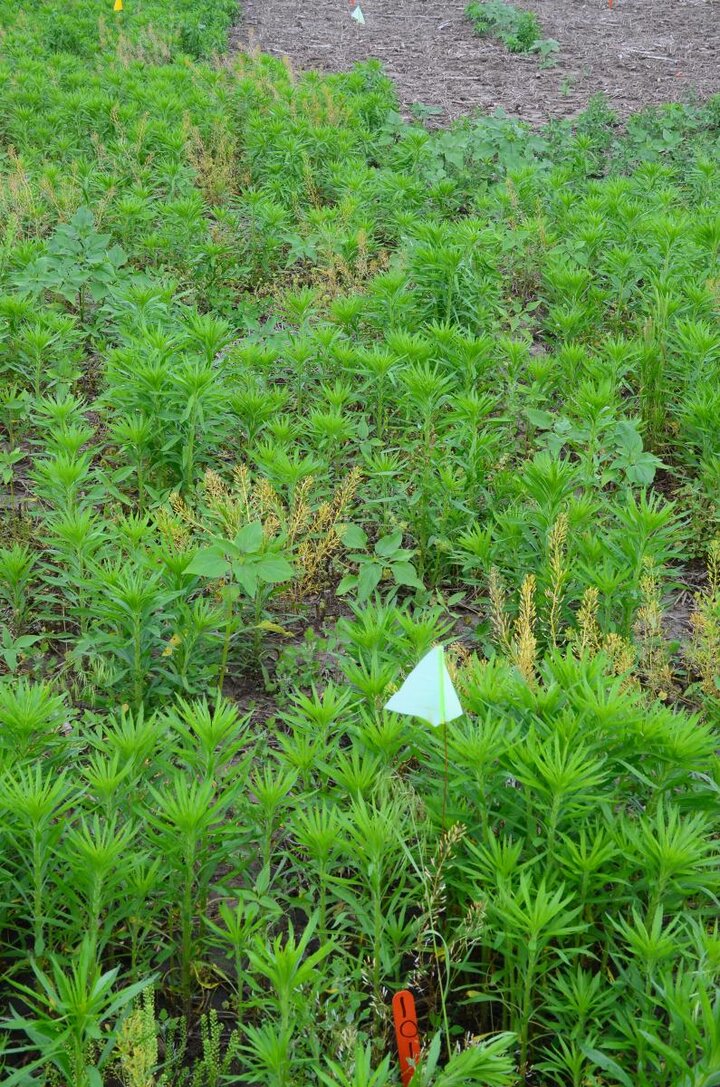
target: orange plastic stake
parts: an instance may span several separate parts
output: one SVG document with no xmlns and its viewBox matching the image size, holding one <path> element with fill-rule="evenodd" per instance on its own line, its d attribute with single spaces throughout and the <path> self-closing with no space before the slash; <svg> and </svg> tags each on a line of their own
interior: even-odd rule
<svg viewBox="0 0 720 1087">
<path fill-rule="evenodd" d="M 401 1076 L 403 1087 L 408 1087 L 413 1077 L 416 1064 L 420 1054 L 420 1044 L 414 998 L 408 990 L 402 990 L 395 994 L 392 1001 L 393 1016 L 399 1057 Z"/>
</svg>

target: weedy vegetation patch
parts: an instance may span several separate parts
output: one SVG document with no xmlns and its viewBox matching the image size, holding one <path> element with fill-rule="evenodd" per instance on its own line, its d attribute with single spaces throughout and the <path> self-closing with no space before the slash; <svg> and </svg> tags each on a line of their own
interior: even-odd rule
<svg viewBox="0 0 720 1087">
<path fill-rule="evenodd" d="M 334 76 L 299 75 L 269 56 L 221 56 L 235 4 L 128 0 L 121 14 L 102 1 L 0 2 L 0 842 L 1 1078 L 6 1087 L 209 1087 L 230 1082 L 285 1087 L 382 1087 L 401 1083 L 390 1008 L 398 989 L 414 993 L 422 1048 L 412 1087 L 710 1087 L 720 1076 L 718 729 L 720 718 L 720 100 L 642 113 L 621 131 L 601 98 L 577 121 L 534 131 L 504 116 L 470 119 L 435 133 L 400 120 L 390 83 L 374 63 Z M 383 708 L 418 662 L 440 644 L 464 714 L 440 726 Z"/>
<path fill-rule="evenodd" d="M 493 37 L 502 42 L 511 52 L 517 53 L 532 52 L 540 44 L 542 31 L 539 19 L 534 12 L 520 9 L 501 0 L 482 0 L 468 4 L 465 12 L 477 35 Z"/>
</svg>

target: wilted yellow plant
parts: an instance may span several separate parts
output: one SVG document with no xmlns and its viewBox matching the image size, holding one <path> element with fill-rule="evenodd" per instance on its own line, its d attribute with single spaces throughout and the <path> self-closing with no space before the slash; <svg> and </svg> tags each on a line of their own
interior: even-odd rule
<svg viewBox="0 0 720 1087">
<path fill-rule="evenodd" d="M 456 922 L 446 916 L 446 873 L 448 866 L 468 832 L 462 823 L 455 823 L 442 833 L 431 857 L 419 867 L 418 872 L 422 882 L 423 896 L 423 911 L 418 921 L 417 936 L 417 952 L 411 982 L 414 988 L 424 992 L 429 1005 L 434 1008 L 439 1003 L 447 1030 L 447 995 L 455 973 L 460 967 L 468 952 L 480 939 L 485 925 L 485 903 L 473 899 L 468 905 L 462 918 Z"/>
<path fill-rule="evenodd" d="M 471 654 L 467 647 L 461 641 L 457 641 L 448 646 L 446 654 L 446 665 L 450 676 L 453 682 L 457 684 L 461 681 L 463 670 L 471 663 Z"/>
<path fill-rule="evenodd" d="M 528 684 L 533 685 L 535 680 L 535 668 L 537 652 L 537 641 L 535 630 L 537 617 L 535 600 L 536 586 L 535 574 L 527 574 L 521 586 L 518 613 L 512 624 L 508 614 L 506 592 L 499 573 L 494 566 L 489 574 L 489 592 L 491 608 L 491 622 L 496 641 L 503 652 L 516 665 Z"/>
<path fill-rule="evenodd" d="M 169 42 L 154 30 L 152 26 L 147 26 L 140 39 L 132 38 L 122 32 L 117 36 L 116 54 L 117 60 L 120 65 L 126 68 L 138 62 L 149 65 L 168 63 L 172 57 L 172 51 Z"/>
<path fill-rule="evenodd" d="M 685 652 L 686 659 L 699 676 L 701 689 L 705 694 L 720 697 L 718 682 L 720 675 L 720 540 L 716 540 L 710 545 L 707 563 L 707 584 L 704 591 L 695 595 L 695 607 L 691 617 L 691 638 Z"/>
<path fill-rule="evenodd" d="M 550 574 L 550 584 L 544 592 L 549 603 L 548 626 L 551 645 L 557 646 L 560 633 L 561 615 L 565 584 L 569 575 L 567 565 L 566 544 L 568 529 L 568 514 L 562 513 L 558 517 L 548 536 L 548 559 Z"/>
<path fill-rule="evenodd" d="M 288 275 L 285 271 L 256 289 L 257 296 L 273 299 L 277 307 L 282 307 L 286 295 L 308 285 L 317 291 L 318 302 L 330 303 L 361 289 L 371 278 L 386 269 L 390 262 L 390 250 L 383 249 L 371 254 L 366 230 L 359 229 L 356 234 L 352 257 L 347 257 L 329 248 L 323 254 L 320 262 L 306 269 L 300 274 Z"/>
<path fill-rule="evenodd" d="M 291 548 L 307 529 L 313 519 L 313 512 L 310 502 L 310 496 L 313 484 L 313 478 L 309 476 L 300 481 L 295 490 L 290 515 L 286 529 L 286 537 Z M 318 517 L 322 509 L 329 504 L 323 503 L 317 513 Z"/>
<path fill-rule="evenodd" d="M 522 583 L 517 617 L 512 623 L 507 612 L 507 599 L 497 571 L 492 570 L 490 576 L 491 617 L 496 639 L 507 658 L 514 663 L 530 686 L 536 683 L 537 643 L 536 583 L 534 575 L 528 574 Z M 599 593 L 596 587 L 587 587 L 576 614 L 576 624 L 563 630 L 563 639 L 577 656 L 587 655 L 592 658 L 603 652 L 607 660 L 612 674 L 624 677 L 623 686 L 637 685 L 637 678 L 630 674 L 636 666 L 637 651 L 634 645 L 616 633 L 603 634 L 598 623 Z M 551 582 L 555 589 L 546 594 L 550 600 L 550 616 L 553 616 L 553 604 L 557 603 L 554 620 L 548 619 L 549 630 L 556 630 L 554 645 L 560 642 L 559 622 L 562 581 L 565 576 L 563 552 L 565 532 L 561 523 L 560 530 L 551 532 L 551 567 L 556 573 Z M 666 680 L 665 673 L 661 673 L 658 666 L 654 674 Z M 670 688 L 666 685 L 656 689 L 654 694 Z"/>
<path fill-rule="evenodd" d="M 644 685 L 652 694 L 662 699 L 666 699 L 674 688 L 669 648 L 663 631 L 663 616 L 660 581 L 657 570 L 652 563 L 648 562 L 640 583 L 641 604 L 637 612 L 633 630 L 639 656 L 638 665 Z"/>
<path fill-rule="evenodd" d="M 576 615 L 576 627 L 566 629 L 565 635 L 567 642 L 578 656 L 587 655 L 592 658 L 602 652 L 608 660 L 612 674 L 626 677 L 623 686 L 628 686 L 636 681 L 627 674 L 635 667 L 636 651 L 634 646 L 620 635 L 613 632 L 605 634 L 601 631 L 597 617 L 600 602 L 599 593 L 596 587 L 592 586 L 585 590 Z"/>
<path fill-rule="evenodd" d="M 209 137 L 204 138 L 198 127 L 191 123 L 189 116 L 184 119 L 184 132 L 186 156 L 195 173 L 198 186 L 210 205 L 217 205 L 238 189 L 236 173 L 237 151 L 235 141 L 227 128 L 216 123 L 212 127 Z"/>
<path fill-rule="evenodd" d="M 616 633 L 612 632 L 603 637 L 602 650 L 610 661 L 612 674 L 626 677 L 621 685 L 622 690 L 640 686 L 637 677 L 632 673 L 636 663 L 636 649 L 631 643 Z"/>
<path fill-rule="evenodd" d="M 535 635 L 536 613 L 535 597 L 536 587 L 535 575 L 527 574 L 523 581 L 520 592 L 520 602 L 518 615 L 514 624 L 514 635 L 512 656 L 515 663 L 529 686 L 533 686 L 535 682 L 535 669 L 537 650 L 537 640 Z"/>
<path fill-rule="evenodd" d="M 491 607 L 491 623 L 495 637 L 500 647 L 505 653 L 510 654 L 512 644 L 510 619 L 507 614 L 507 599 L 505 589 L 499 571 L 493 566 L 490 571 L 489 578 L 489 592 Z"/>
<path fill-rule="evenodd" d="M 599 593 L 596 587 L 592 586 L 585 589 L 577 614 L 577 627 L 568 631 L 567 635 L 568 639 L 579 654 L 587 652 L 593 655 L 599 650 L 602 636 L 597 619 L 599 603 Z"/>
<path fill-rule="evenodd" d="M 351 506 L 361 478 L 361 471 L 355 467 L 338 487 L 330 501 L 320 505 L 311 521 L 306 521 L 302 524 L 306 535 L 299 544 L 296 551 L 298 565 L 303 571 L 302 576 L 294 584 L 292 590 L 296 600 L 301 600 L 310 593 L 318 590 L 321 586 L 331 558 L 341 546 L 341 539 L 338 530 L 347 511 Z M 298 531 L 293 527 L 294 534 L 292 538 L 294 544 Z"/>
<path fill-rule="evenodd" d="M 711 597 L 716 600 L 720 599 L 720 540 L 714 540 L 710 545 L 708 554 L 707 565 L 707 594 Z"/>
<path fill-rule="evenodd" d="M 418 929 L 421 938 L 431 930 L 438 930 L 441 917 L 445 910 L 446 900 L 445 870 L 450 859 L 468 830 L 463 824 L 456 823 L 441 834 L 434 852 L 427 865 L 422 871 L 424 890 L 425 911 Z"/>
<path fill-rule="evenodd" d="M 470 902 L 449 945 L 451 955 L 454 953 L 462 958 L 475 946 L 480 939 L 485 928 L 486 912 L 486 903 L 480 900 L 475 900 Z"/>
<path fill-rule="evenodd" d="M 21 238 L 42 237 L 57 224 L 58 219 L 69 219 L 76 208 L 79 199 L 77 178 L 73 176 L 52 174 L 35 179 L 22 158 L 13 147 L 9 147 L 3 152 L 6 160 L 0 183 L 0 220 L 6 240 L 1 244 L 13 244 Z"/>
<path fill-rule="evenodd" d="M 254 477 L 246 465 L 238 465 L 233 469 L 231 485 L 227 483 L 213 470 L 205 471 L 197 509 L 191 509 L 183 497 L 174 492 L 170 497 L 170 509 L 161 510 L 155 519 L 165 538 L 176 546 L 181 543 L 189 547 L 193 535 L 211 535 L 216 532 L 233 538 L 243 526 L 254 521 L 261 522 L 266 540 L 282 536 L 286 548 L 292 554 L 297 576 L 288 590 L 294 601 L 299 602 L 322 587 L 330 561 L 341 545 L 339 530 L 353 502 L 361 477 L 360 468 L 354 468 L 339 485 L 330 499 L 315 505 L 312 499 L 314 480 L 308 476 L 296 486 L 292 501 L 288 504 L 265 477 Z"/>
<path fill-rule="evenodd" d="M 147 989 L 122 1024 L 117 1037 L 116 1048 L 119 1078 L 125 1087 L 154 1087 L 156 1082 L 154 1071 L 158 1064 L 158 1046 L 153 993 Z"/>
<path fill-rule="evenodd" d="M 254 481 L 246 465 L 238 465 L 233 470 L 233 486 L 228 486 L 218 473 L 210 469 L 205 472 L 201 488 L 201 509 L 192 511 L 182 496 L 175 492 L 170 497 L 170 506 L 177 519 L 184 525 L 199 532 L 204 532 L 213 527 L 224 535 L 233 536 L 245 525 L 253 521 L 261 522 L 266 538 L 270 539 L 277 534 L 281 526 L 281 514 L 284 510 L 284 503 L 267 479 L 263 478 Z"/>
<path fill-rule="evenodd" d="M 181 552 L 188 549 L 190 542 L 190 535 L 184 516 L 181 520 L 176 514 L 174 500 L 178 499 L 181 509 L 185 508 L 183 501 L 177 495 L 173 495 L 170 500 L 172 509 L 161 508 L 155 512 L 155 522 L 163 538 L 165 545 L 173 551 Z"/>
</svg>

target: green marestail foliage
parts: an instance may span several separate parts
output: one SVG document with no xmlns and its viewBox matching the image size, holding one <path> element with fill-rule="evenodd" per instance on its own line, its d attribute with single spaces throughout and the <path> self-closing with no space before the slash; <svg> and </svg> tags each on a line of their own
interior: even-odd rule
<svg viewBox="0 0 720 1087">
<path fill-rule="evenodd" d="M 390 83 L 374 63 L 331 77 L 297 75 L 267 56 L 204 62 L 224 47 L 235 4 L 128 0 L 120 18 L 105 3 L 51 0 L 31 8 L 0 0 L 0 948 L 5 1016 L 0 1034 L 1 1082 L 152 1087 L 244 1082 L 293 1087 L 398 1084 L 387 1007 L 395 988 L 414 988 L 426 1044 L 417 1084 L 675 1087 L 715 1083 L 718 1073 L 718 767 L 720 591 L 718 544 L 720 198 L 717 101 L 669 106 L 632 117 L 621 134 L 600 98 L 578 120 L 535 131 L 502 114 L 431 132 L 400 120 Z M 442 807 L 444 736 L 381 709 L 408 669 L 438 641 L 455 642 L 452 661 L 466 715 L 448 730 L 448 810 Z"/>
</svg>

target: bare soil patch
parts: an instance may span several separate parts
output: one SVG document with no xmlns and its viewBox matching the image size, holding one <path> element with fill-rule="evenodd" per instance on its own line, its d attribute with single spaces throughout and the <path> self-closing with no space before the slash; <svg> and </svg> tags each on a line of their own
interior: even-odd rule
<svg viewBox="0 0 720 1087">
<path fill-rule="evenodd" d="M 435 121 L 442 124 L 477 109 L 490 112 L 498 108 L 536 124 L 579 113 L 592 95 L 602 90 L 621 118 L 647 105 L 705 97 L 720 92 L 720 3 L 714 0 L 616 0 L 611 9 L 607 0 L 519 0 L 518 6 L 531 8 L 539 16 L 545 37 L 556 39 L 561 44 L 555 67 L 542 68 L 536 55 L 514 55 L 494 41 L 477 37 L 463 13 L 467 0 L 361 0 L 367 25 L 361 26 L 351 19 L 348 0 L 244 0 L 233 43 L 236 50 L 258 49 L 288 58 L 296 68 L 323 72 L 348 70 L 356 62 L 377 57 L 395 83 L 404 113 L 416 102 L 440 108 Z"/>
</svg>

